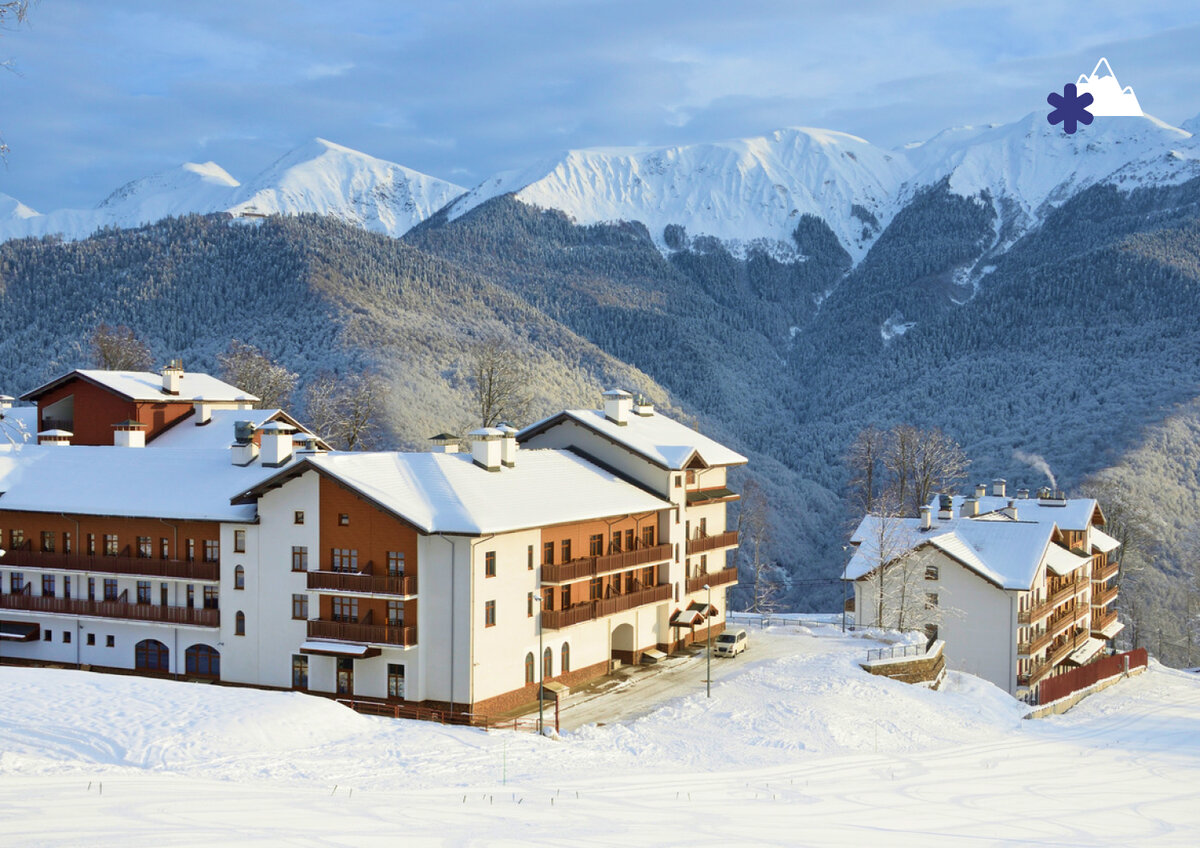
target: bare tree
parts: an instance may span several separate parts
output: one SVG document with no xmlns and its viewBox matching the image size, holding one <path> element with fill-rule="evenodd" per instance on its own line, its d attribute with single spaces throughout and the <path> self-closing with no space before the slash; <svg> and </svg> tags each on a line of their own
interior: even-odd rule
<svg viewBox="0 0 1200 848">
<path fill-rule="evenodd" d="M 877 627 L 902 631 L 929 630 L 943 622 L 950 611 L 937 591 L 939 584 L 929 576 L 939 565 L 938 554 L 931 548 L 917 546 L 911 519 L 900 518 L 894 511 L 889 514 L 868 515 L 869 525 L 859 551 L 867 558 L 871 570 L 861 579 L 865 587 L 861 595 L 864 602 L 870 601 L 873 607 L 869 620 Z"/>
<path fill-rule="evenodd" d="M 477 343 L 469 350 L 467 363 L 468 375 L 472 385 L 475 408 L 481 426 L 489 428 L 503 421 L 515 425 L 526 422 L 532 401 L 530 392 L 531 374 L 514 346 L 497 338 L 492 338 Z"/>
<path fill-rule="evenodd" d="M 29 0 L 3 0 L 0 4 L 0 30 L 7 30 L 26 21 L 29 6 Z M 0 136 L 0 161 L 6 161 L 9 149 L 2 136 Z M 11 70 L 12 66 L 9 60 L 0 61 L 0 66 Z"/>
<path fill-rule="evenodd" d="M 365 371 L 342 378 L 326 373 L 318 376 L 305 387 L 305 406 L 310 425 L 314 431 L 340 450 L 361 450 L 370 448 L 375 440 L 378 428 L 377 417 L 385 389 L 383 382 L 377 375 Z"/>
<path fill-rule="evenodd" d="M 129 327 L 122 325 L 113 328 L 102 322 L 93 333 L 90 342 L 92 362 L 99 368 L 107 370 L 146 371 L 152 367 L 153 361 L 149 348 Z"/>
<path fill-rule="evenodd" d="M 852 474 L 851 485 L 855 506 L 868 513 L 874 512 L 882 499 L 904 514 L 915 515 L 921 506 L 928 503 L 934 493 L 949 491 L 964 478 L 969 462 L 959 444 L 936 428 L 925 430 L 904 423 L 884 432 L 872 426 L 860 431 L 847 454 L 847 462 Z"/>
<path fill-rule="evenodd" d="M 878 490 L 883 478 L 882 462 L 887 445 L 887 433 L 872 425 L 860 431 L 847 454 L 847 461 L 852 473 L 851 484 L 856 507 L 864 513 L 870 513 L 874 508 Z"/>
<path fill-rule="evenodd" d="M 259 397 L 259 408 L 283 408 L 288 405 L 297 383 L 298 375 L 273 361 L 257 347 L 234 339 L 226 352 L 217 356 L 223 380 Z"/>
<path fill-rule="evenodd" d="M 747 611 L 761 613 L 772 612 L 778 605 L 782 588 L 774 575 L 774 564 L 766 555 L 766 549 L 770 543 L 769 502 L 760 485 L 752 478 L 747 480 L 742 492 L 741 507 L 738 518 L 739 550 L 749 552 L 749 564 L 752 576 L 751 595 Z"/>
<path fill-rule="evenodd" d="M 960 446 L 937 428 L 929 430 L 918 430 L 912 456 L 912 468 L 913 512 L 918 511 L 921 505 L 928 504 L 934 493 L 948 493 L 965 477 L 969 461 Z"/>
<path fill-rule="evenodd" d="M 913 481 L 916 450 L 921 435 L 915 426 L 905 424 L 896 426 L 889 434 L 883 459 L 884 466 L 891 475 L 890 486 L 895 504 L 902 509 L 908 502 Z"/>
</svg>

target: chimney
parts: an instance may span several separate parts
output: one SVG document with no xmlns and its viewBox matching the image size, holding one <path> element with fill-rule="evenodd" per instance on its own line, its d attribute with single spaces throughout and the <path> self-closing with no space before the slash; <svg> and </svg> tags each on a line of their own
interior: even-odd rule
<svg viewBox="0 0 1200 848">
<path fill-rule="evenodd" d="M 130 419 L 114 425 L 114 446 L 125 447 L 145 447 L 145 430 L 146 424 Z"/>
<path fill-rule="evenodd" d="M 306 433 L 296 433 L 293 437 L 293 450 L 297 453 L 306 453 L 310 454 L 323 453 L 324 451 L 321 447 L 316 436 Z"/>
<path fill-rule="evenodd" d="M 987 487 L 985 483 L 978 483 L 975 485 L 974 498 L 982 498 L 986 496 L 987 492 Z"/>
<path fill-rule="evenodd" d="M 610 390 L 603 393 L 604 405 L 604 413 L 606 418 L 620 426 L 627 426 L 633 399 L 631 393 L 621 390 Z"/>
<path fill-rule="evenodd" d="M 61 429 L 51 429 L 42 431 L 37 434 L 39 445 L 69 446 L 74 433 Z"/>
<path fill-rule="evenodd" d="M 12 396 L 4 395 L 0 395 L 0 411 L 11 409 L 15 400 Z"/>
<path fill-rule="evenodd" d="M 194 425 L 199 426 L 210 424 L 212 408 L 202 397 L 197 397 L 193 399 L 194 418 L 195 418 Z"/>
<path fill-rule="evenodd" d="M 494 428 L 480 428 L 468 434 L 471 443 L 472 457 L 476 465 L 489 471 L 496 472 L 501 471 L 501 441 L 504 435 L 500 429 Z"/>
<path fill-rule="evenodd" d="M 931 507 L 927 505 L 920 506 L 920 511 L 921 531 L 929 531 L 932 526 L 932 511 Z"/>
<path fill-rule="evenodd" d="M 1052 491 L 1049 487 L 1043 486 L 1037 490 L 1037 497 L 1041 500 L 1049 500 L 1052 496 Z"/>
<path fill-rule="evenodd" d="M 182 380 L 184 376 L 183 364 L 181 359 L 173 359 L 162 371 L 162 389 L 165 393 L 173 395 L 179 395 L 181 388 Z"/>
<path fill-rule="evenodd" d="M 643 396 L 639 394 L 633 405 L 633 413 L 642 417 L 652 417 L 654 414 L 654 406 Z"/>
<path fill-rule="evenodd" d="M 939 495 L 939 507 L 938 516 L 940 520 L 949 520 L 953 518 L 952 505 L 953 501 L 951 496 L 947 494 Z"/>
<path fill-rule="evenodd" d="M 441 433 L 429 438 L 433 445 L 432 452 L 437 453 L 459 453 L 459 437 L 448 433 Z"/>
<path fill-rule="evenodd" d="M 1018 499 L 1029 499 L 1030 495 L 1030 490 L 1027 488 L 1020 488 L 1017 492 Z"/>
<path fill-rule="evenodd" d="M 279 421 L 271 421 L 259 428 L 260 434 L 260 454 L 261 464 L 265 467 L 279 467 L 289 462 L 292 457 L 293 444 L 292 437 L 295 431 L 294 427 Z"/>
<path fill-rule="evenodd" d="M 999 497 L 1006 497 L 1006 480 L 1002 478 L 997 478 L 992 481 L 992 496 Z"/>
<path fill-rule="evenodd" d="M 962 503 L 960 513 L 963 518 L 973 518 L 978 516 L 979 512 L 979 502 L 977 498 L 973 497 L 967 497 Z"/>
<path fill-rule="evenodd" d="M 1009 500 L 1007 506 L 1000 511 L 1014 520 L 1018 520 L 1018 512 L 1015 500 Z"/>
<path fill-rule="evenodd" d="M 233 465 L 240 466 L 246 466 L 253 462 L 259 453 L 259 446 L 253 442 L 254 422 L 244 420 L 235 422 L 235 441 L 231 446 L 231 460 Z"/>
<path fill-rule="evenodd" d="M 501 441 L 501 463 L 506 467 L 510 468 L 515 467 L 516 456 L 518 448 L 516 436 L 519 431 L 507 423 L 503 423 L 497 427 L 503 434 Z"/>
</svg>

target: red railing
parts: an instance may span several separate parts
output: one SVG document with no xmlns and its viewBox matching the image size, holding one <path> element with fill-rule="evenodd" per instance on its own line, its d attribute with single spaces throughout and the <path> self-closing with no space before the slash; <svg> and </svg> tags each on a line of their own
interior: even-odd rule
<svg viewBox="0 0 1200 848">
<path fill-rule="evenodd" d="M 135 604 L 119 601 L 96 601 L 8 594 L 0 597 L 0 608 L 38 612 L 67 614 L 93 617 L 114 618 L 209 627 L 218 627 L 220 622 L 219 610 L 145 604 Z"/>
<path fill-rule="evenodd" d="M 723 533 L 687 540 L 687 554 L 691 555 L 705 552 L 720 548 L 738 546 L 737 531 L 728 531 Z"/>
<path fill-rule="evenodd" d="M 41 569 L 48 569 L 186 579 L 201 581 L 217 581 L 219 577 L 219 562 L 202 562 L 122 556 L 101 556 L 25 550 L 9 550 L 0 561 L 5 565 Z"/>
<path fill-rule="evenodd" d="M 673 547 L 667 543 L 655 546 L 636 548 L 632 551 L 575 559 L 565 563 L 555 564 L 542 564 L 541 569 L 541 579 L 543 583 L 560 583 L 589 578 L 609 572 L 622 570 L 671 559 Z"/>
<path fill-rule="evenodd" d="M 484 714 L 444 709 L 437 709 L 356 697 L 337 697 L 336 702 L 364 714 L 436 722 L 442 724 L 471 726 L 488 730 L 516 730 L 538 732 L 538 722 L 534 717 L 497 717 Z M 558 729 L 558 713 L 557 709 L 545 717 L 545 726 Z"/>
<path fill-rule="evenodd" d="M 542 627 L 546 629 L 558 629 L 631 609 L 647 604 L 668 600 L 672 597 L 672 584 L 662 584 L 611 598 L 577 604 L 565 610 L 547 610 L 542 612 Z"/>
<path fill-rule="evenodd" d="M 364 643 L 409 646 L 416 644 L 416 627 L 400 625 L 378 625 L 316 620 L 309 620 L 307 624 L 307 634 L 309 638 L 319 638 Z"/>
<path fill-rule="evenodd" d="M 737 567 L 731 567 L 686 578 L 686 592 L 691 593 L 703 590 L 705 584 L 714 587 L 738 582 Z"/>
<path fill-rule="evenodd" d="M 1038 704 L 1047 704 L 1106 679 L 1122 674 L 1131 669 L 1144 667 L 1149 663 L 1146 648 L 1139 648 L 1131 651 L 1103 658 L 1084 666 L 1068 671 L 1042 682 L 1038 691 Z"/>
<path fill-rule="evenodd" d="M 417 594 L 417 580 L 415 575 L 377 576 L 362 573 L 321 571 L 309 571 L 307 578 L 307 589 L 317 591 L 350 592 L 412 596 Z"/>
</svg>

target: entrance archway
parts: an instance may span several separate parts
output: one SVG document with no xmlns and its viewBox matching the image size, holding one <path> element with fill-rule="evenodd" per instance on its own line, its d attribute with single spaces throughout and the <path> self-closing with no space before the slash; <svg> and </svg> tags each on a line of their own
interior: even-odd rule
<svg viewBox="0 0 1200 848">
<path fill-rule="evenodd" d="M 636 664 L 639 659 L 635 639 L 635 630 L 632 624 L 626 623 L 618 626 L 612 632 L 612 658 L 626 664 Z"/>
</svg>

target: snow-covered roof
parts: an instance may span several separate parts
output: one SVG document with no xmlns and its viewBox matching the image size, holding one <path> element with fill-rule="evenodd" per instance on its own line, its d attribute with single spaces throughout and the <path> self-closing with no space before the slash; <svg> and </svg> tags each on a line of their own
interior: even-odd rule
<svg viewBox="0 0 1200 848">
<path fill-rule="evenodd" d="M 33 400 L 74 377 L 80 377 L 134 401 L 190 403 L 199 399 L 211 402 L 257 402 L 259 398 L 242 389 L 200 372 L 183 372 L 179 394 L 169 394 L 163 390 L 162 375 L 153 372 L 77 369 L 24 394 L 21 400 Z"/>
<path fill-rule="evenodd" d="M 196 449 L 226 449 L 235 441 L 234 424 L 239 421 L 250 421 L 257 431 L 270 421 L 281 420 L 290 426 L 300 426 L 280 409 L 250 409 L 246 410 L 224 409 L 211 410 L 211 420 L 206 424 L 198 425 L 194 416 L 185 418 L 147 443 L 147 448 Z"/>
<path fill-rule="evenodd" d="M 202 520 L 251 521 L 255 516 L 255 506 L 231 505 L 232 497 L 279 470 L 253 463 L 245 467 L 233 466 L 226 451 L 198 450 L 168 450 L 107 446 L 49 446 L 0 444 L 0 506 L 6 510 Z"/>
<path fill-rule="evenodd" d="M 667 509 L 671 504 L 568 451 L 541 449 L 520 451 L 514 467 L 494 473 L 477 466 L 469 454 L 383 452 L 335 452 L 308 456 L 260 486 L 247 486 L 239 500 L 250 501 L 262 491 L 310 468 L 335 478 L 387 510 L 401 517 L 424 532 L 478 535 L 633 513 Z"/>
<path fill-rule="evenodd" d="M 659 465 L 671 470 L 682 470 L 695 454 L 708 466 L 740 465 L 748 462 L 745 457 L 685 425 L 659 413 L 646 416 L 630 414 L 625 425 L 621 425 L 608 419 L 602 410 L 566 410 L 532 425 L 521 432 L 517 439 L 523 440 L 569 419 L 602 435 Z"/>
<path fill-rule="evenodd" d="M 1023 521 L 1050 522 L 1065 530 L 1082 530 L 1092 525 L 1098 506 L 1094 498 L 1074 498 L 1058 501 L 1041 501 L 1035 498 L 1019 498 L 988 496 L 978 498 L 980 514 L 995 512 L 1007 507 L 1011 500 L 1016 507 L 1018 519 Z M 956 495 L 952 498 L 954 514 L 959 515 L 965 497 Z M 939 508 L 937 496 L 930 502 L 935 514 Z"/>
<path fill-rule="evenodd" d="M 962 518 L 936 521 L 928 532 L 920 530 L 920 519 L 866 516 L 851 538 L 857 546 L 842 575 L 847 579 L 859 579 L 869 574 L 879 566 L 881 558 L 889 562 L 919 547 L 930 545 L 957 560 L 987 580 L 1005 589 L 1029 590 L 1048 555 L 1064 550 L 1051 543 L 1055 525 L 1025 521 L 996 521 Z"/>
<path fill-rule="evenodd" d="M 1095 549 L 1103 553 L 1108 553 L 1120 546 L 1120 542 L 1116 539 L 1093 525 L 1089 532 L 1089 542 Z"/>
<path fill-rule="evenodd" d="M 1065 576 L 1088 563 L 1089 557 L 1081 556 L 1057 545 L 1050 545 L 1047 550 L 1045 560 L 1047 567 L 1060 576 Z"/>
</svg>

